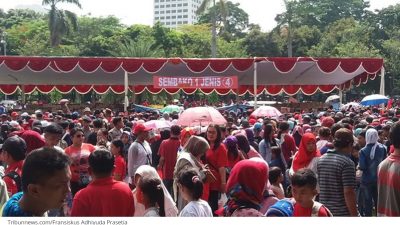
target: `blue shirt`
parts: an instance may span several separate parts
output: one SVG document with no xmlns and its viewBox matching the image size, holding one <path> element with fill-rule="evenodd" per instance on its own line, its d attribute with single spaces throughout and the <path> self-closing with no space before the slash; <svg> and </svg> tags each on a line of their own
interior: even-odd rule
<svg viewBox="0 0 400 225">
<path fill-rule="evenodd" d="M 375 145 L 373 144 L 369 144 L 360 150 L 359 163 L 359 167 L 362 172 L 361 182 L 362 184 L 377 183 L 377 177 L 378 167 L 381 162 L 386 158 L 386 148 L 383 144 L 378 144 L 375 150 L 375 155 L 372 161 L 370 155 L 373 146 Z"/>
<path fill-rule="evenodd" d="M 23 196 L 23 192 L 20 192 L 15 194 L 5 203 L 2 215 L 4 217 L 32 217 L 33 215 L 32 213 L 26 212 L 21 209 L 19 205 L 19 202 L 20 200 Z"/>
</svg>

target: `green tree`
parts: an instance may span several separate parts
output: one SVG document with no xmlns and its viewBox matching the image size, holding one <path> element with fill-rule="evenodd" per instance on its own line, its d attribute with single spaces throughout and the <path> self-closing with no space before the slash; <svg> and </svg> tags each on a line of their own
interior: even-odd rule
<svg viewBox="0 0 400 225">
<path fill-rule="evenodd" d="M 342 19 L 349 18 L 353 18 L 358 21 L 362 21 L 366 15 L 366 10 L 369 6 L 369 1 L 361 0 L 334 0 L 336 1 L 328 0 L 296 0 L 294 7 L 294 12 L 295 16 L 293 18 L 295 23 L 303 25 L 316 26 L 320 29 L 325 29 L 334 22 Z"/>
<path fill-rule="evenodd" d="M 227 41 L 234 39 L 243 38 L 245 35 L 245 31 L 249 25 L 249 16 L 244 10 L 239 7 L 241 5 L 238 3 L 232 3 L 231 1 L 227 1 L 224 6 L 229 13 L 227 16 L 224 12 L 219 10 L 223 7 L 219 1 L 214 8 L 213 6 L 207 11 L 199 16 L 198 23 L 201 24 L 207 23 L 212 25 L 213 16 L 215 13 L 216 17 L 216 23 L 218 31 L 217 32 L 219 36 L 224 37 Z"/>
<path fill-rule="evenodd" d="M 211 49 L 212 57 L 215 58 L 217 57 L 217 40 L 216 21 L 216 13 L 215 10 L 212 16 L 212 30 Z M 216 5 L 215 0 L 203 0 L 202 4 L 201 4 L 196 13 L 199 15 L 203 13 L 205 13 L 212 3 L 212 6 L 215 7 Z M 219 10 L 221 13 L 223 19 L 224 17 L 224 21 L 226 21 L 226 18 L 229 12 L 228 11 L 226 5 L 226 0 L 219 0 L 220 6 Z"/>
<path fill-rule="evenodd" d="M 58 3 L 70 3 L 75 5 L 81 8 L 81 4 L 80 4 L 79 0 L 43 0 L 42 3 L 43 6 L 51 6 L 48 15 L 48 24 L 50 31 L 50 40 L 51 46 L 56 47 L 61 43 L 62 38 L 65 34 L 69 34 L 71 26 L 74 30 L 78 30 L 78 25 L 77 21 L 78 21 L 76 14 L 70 11 L 58 9 L 57 6 Z"/>
<path fill-rule="evenodd" d="M 262 32 L 260 26 L 255 24 L 251 25 L 248 33 L 244 39 L 242 44 L 249 56 L 256 57 L 282 56 L 283 48 L 284 43 L 278 33 L 274 31 L 268 33 Z"/>
<path fill-rule="evenodd" d="M 92 17 L 84 16 L 79 18 L 79 30 L 65 37 L 72 40 L 70 41 L 75 44 L 80 50 L 80 56 L 111 56 L 110 51 L 116 49 L 114 48 L 129 37 L 125 34 L 126 30 L 125 26 L 121 24 L 119 19 L 113 16 L 103 17 Z"/>
<path fill-rule="evenodd" d="M 181 34 L 175 30 L 173 30 L 169 28 L 163 27 L 158 21 L 153 27 L 153 36 L 155 40 L 155 44 L 161 48 L 164 52 L 164 57 L 176 57 L 181 56 L 183 51 L 182 48 L 182 43 Z"/>
<path fill-rule="evenodd" d="M 9 29 L 13 26 L 19 25 L 23 23 L 35 20 L 40 20 L 44 19 L 44 15 L 42 14 L 29 9 L 10 9 L 7 13 L 0 9 L 0 28 Z"/>
</svg>

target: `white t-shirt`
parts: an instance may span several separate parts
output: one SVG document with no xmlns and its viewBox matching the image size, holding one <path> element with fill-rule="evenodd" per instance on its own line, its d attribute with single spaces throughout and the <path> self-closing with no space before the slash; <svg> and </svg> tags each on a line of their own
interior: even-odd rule
<svg viewBox="0 0 400 225">
<path fill-rule="evenodd" d="M 187 204 L 182 210 L 179 215 L 181 217 L 213 217 L 212 211 L 209 205 L 206 201 L 200 199 L 197 201 L 192 201 Z"/>
</svg>

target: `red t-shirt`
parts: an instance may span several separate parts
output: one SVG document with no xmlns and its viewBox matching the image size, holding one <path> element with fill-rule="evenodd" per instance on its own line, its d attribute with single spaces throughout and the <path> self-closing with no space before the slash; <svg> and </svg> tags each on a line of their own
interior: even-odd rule
<svg viewBox="0 0 400 225">
<path fill-rule="evenodd" d="M 300 205 L 301 204 L 296 203 L 294 206 L 294 212 L 293 216 L 296 217 L 311 217 L 312 213 L 312 208 L 305 208 Z M 318 217 L 329 217 L 329 215 L 325 207 L 326 206 L 322 206 L 319 211 L 318 213 Z"/>
<path fill-rule="evenodd" d="M 6 175 L 3 179 L 6 184 L 8 195 L 9 193 L 9 197 L 10 197 L 18 192 L 17 184 L 16 183 L 14 180 L 7 176 Z M 23 161 L 19 161 L 9 165 L 5 171 L 5 175 L 13 171 L 15 171 L 21 178 L 22 174 Z"/>
<path fill-rule="evenodd" d="M 116 174 L 120 174 L 123 181 L 126 175 L 127 167 L 125 160 L 121 155 L 118 155 L 115 159 L 114 167 L 115 166 L 113 173 Z"/>
<path fill-rule="evenodd" d="M 160 145 L 159 152 L 159 156 L 164 158 L 164 162 L 162 170 L 164 179 L 173 179 L 173 175 L 174 169 L 177 159 L 177 152 L 181 145 L 180 140 L 177 138 L 170 138 L 168 139 L 163 141 Z"/>
<path fill-rule="evenodd" d="M 124 182 L 116 181 L 111 177 L 106 177 L 108 178 L 98 179 L 93 181 L 88 186 L 77 193 L 74 198 L 72 207 L 71 216 L 78 217 L 109 217 L 113 216 L 118 217 L 132 217 L 134 214 L 134 197 L 128 185 Z"/>
<path fill-rule="evenodd" d="M 69 156 L 72 162 L 70 166 L 71 174 L 71 181 L 74 182 L 78 182 L 80 178 L 80 174 L 83 174 L 88 175 L 88 166 L 89 168 L 88 158 L 91 152 L 95 151 L 95 147 L 91 144 L 83 143 L 81 147 L 82 148 L 77 148 L 72 145 L 68 147 L 65 149 L 65 153 Z"/>
<path fill-rule="evenodd" d="M 207 163 L 209 166 L 211 171 L 216 178 L 216 181 L 210 184 L 210 190 L 219 190 L 221 186 L 221 178 L 218 169 L 222 167 L 227 167 L 228 165 L 228 160 L 226 147 L 221 143 L 219 147 L 215 150 L 211 149 L 208 149 L 206 153 L 206 159 Z"/>
</svg>

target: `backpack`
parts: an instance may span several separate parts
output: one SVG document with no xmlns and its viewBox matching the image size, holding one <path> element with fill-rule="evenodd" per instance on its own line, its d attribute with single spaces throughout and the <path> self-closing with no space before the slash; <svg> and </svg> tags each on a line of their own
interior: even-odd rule
<svg viewBox="0 0 400 225">
<path fill-rule="evenodd" d="M 323 208 L 323 204 L 320 203 L 316 201 L 315 200 L 312 208 L 311 217 L 318 217 L 319 210 L 320 210 L 322 206 Z M 333 217 L 333 215 L 328 208 L 325 207 L 325 208 L 327 212 L 329 217 Z M 296 203 L 296 202 L 293 197 L 291 200 L 291 201 L 293 205 L 293 207 Z"/>
<path fill-rule="evenodd" d="M 4 177 L 8 177 L 12 179 L 15 183 L 17 187 L 17 192 L 21 192 L 22 190 L 22 182 L 21 177 L 16 171 L 12 171 L 10 172 L 4 176 L 3 175 L 3 179 Z"/>
</svg>

